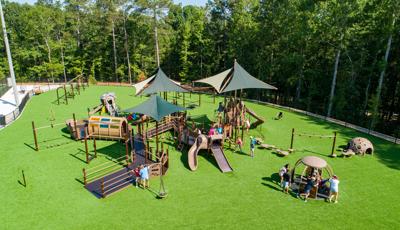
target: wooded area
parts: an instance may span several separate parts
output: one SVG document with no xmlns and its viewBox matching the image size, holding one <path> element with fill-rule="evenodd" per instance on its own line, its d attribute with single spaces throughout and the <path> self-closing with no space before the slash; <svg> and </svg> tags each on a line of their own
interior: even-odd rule
<svg viewBox="0 0 400 230">
<path fill-rule="evenodd" d="M 48 0 L 40 0 L 34 5 L 5 2 L 4 9 L 17 81 L 64 81 L 81 74 L 94 81 L 136 82 L 154 73 L 159 64 L 169 77 L 184 82 L 189 82 L 218 73 L 232 66 L 235 58 L 252 75 L 279 88 L 278 92 L 261 90 L 246 90 L 247 97 L 294 107 L 329 116 L 394 136 L 400 136 L 400 21 L 400 9 L 398 0 L 331 0 L 327 1 L 301 0 L 223 0 L 210 1 L 205 7 L 176 5 L 170 0 L 67 0 L 63 2 Z M 6 56 L 2 42 L 3 53 L 0 62 L 0 79 L 8 75 Z"/>
</svg>

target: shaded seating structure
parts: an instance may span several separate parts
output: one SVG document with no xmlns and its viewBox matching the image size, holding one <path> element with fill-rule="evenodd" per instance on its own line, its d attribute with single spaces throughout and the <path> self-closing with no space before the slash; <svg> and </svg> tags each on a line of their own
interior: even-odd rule
<svg viewBox="0 0 400 230">
<path fill-rule="evenodd" d="M 291 172 L 291 179 L 292 181 L 291 188 L 293 191 L 302 192 L 304 189 L 307 182 L 307 178 L 313 176 L 318 175 L 322 178 L 324 177 L 328 179 L 334 175 L 332 168 L 325 160 L 319 157 L 313 156 L 306 156 L 299 159 L 295 164 Z M 317 198 L 328 198 L 329 194 L 329 190 L 324 183 L 317 183 L 311 190 L 309 198 L 319 199 Z"/>
</svg>

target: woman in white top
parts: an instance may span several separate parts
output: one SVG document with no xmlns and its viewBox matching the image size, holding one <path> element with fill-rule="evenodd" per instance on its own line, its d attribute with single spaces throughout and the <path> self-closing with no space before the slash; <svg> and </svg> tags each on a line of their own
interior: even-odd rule
<svg viewBox="0 0 400 230">
<path fill-rule="evenodd" d="M 332 202 L 332 199 L 335 198 L 334 201 L 334 203 L 337 203 L 338 201 L 338 195 L 339 191 L 338 190 L 338 186 L 340 182 L 337 176 L 336 175 L 332 175 L 334 176 L 330 179 L 329 178 L 330 188 L 329 202 Z"/>
</svg>

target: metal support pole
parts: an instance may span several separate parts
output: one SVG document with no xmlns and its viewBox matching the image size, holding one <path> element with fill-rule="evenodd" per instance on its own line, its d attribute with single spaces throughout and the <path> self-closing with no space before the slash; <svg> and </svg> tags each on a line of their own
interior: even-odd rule
<svg viewBox="0 0 400 230">
<path fill-rule="evenodd" d="M 0 11 L 2 27 L 3 32 L 4 42 L 6 50 L 9 68 L 9 71 L 11 79 L 13 90 L 14 97 L 15 101 L 16 104 L 14 105 L 18 106 L 20 102 L 19 100 L 18 93 L 18 88 L 17 90 L 15 75 L 14 70 L 11 53 L 9 45 L 8 37 L 6 27 L 5 22 L 2 5 L 0 1 Z"/>
</svg>

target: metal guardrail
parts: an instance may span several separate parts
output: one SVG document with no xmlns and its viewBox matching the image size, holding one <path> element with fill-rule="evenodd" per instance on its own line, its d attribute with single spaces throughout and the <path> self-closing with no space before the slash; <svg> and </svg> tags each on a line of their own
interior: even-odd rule
<svg viewBox="0 0 400 230">
<path fill-rule="evenodd" d="M 18 118 L 18 117 L 22 112 L 27 102 L 31 97 L 33 94 L 32 92 L 28 92 L 23 98 L 18 106 L 11 112 L 5 115 L 0 115 L 0 128 L 4 127 L 11 123 Z"/>
</svg>

